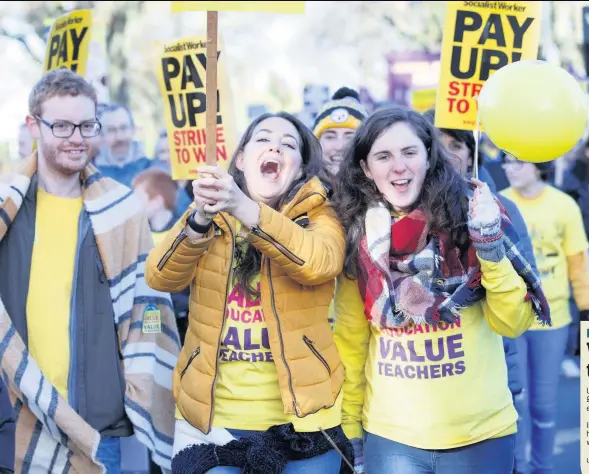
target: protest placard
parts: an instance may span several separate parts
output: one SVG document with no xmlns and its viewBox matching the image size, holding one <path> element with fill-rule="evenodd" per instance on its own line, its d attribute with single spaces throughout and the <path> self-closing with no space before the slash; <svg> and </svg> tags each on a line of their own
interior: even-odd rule
<svg viewBox="0 0 589 474">
<path fill-rule="evenodd" d="M 77 10 L 64 15 L 58 18 L 54 21 L 49 34 L 44 65 L 44 72 L 60 68 L 65 67 L 85 77 L 87 67 L 89 46 L 91 41 L 92 29 L 92 10 Z"/>
<path fill-rule="evenodd" d="M 434 108 L 436 103 L 436 97 L 437 89 L 433 88 L 426 89 L 422 89 L 416 90 L 411 91 L 411 105 L 412 109 L 418 112 L 422 113 L 426 111 Z"/>
<path fill-rule="evenodd" d="M 440 80 L 437 93 L 435 126 L 441 128 L 472 130 L 476 128 L 477 105 L 476 100 L 485 82 L 495 71 L 515 61 L 537 59 L 541 22 L 541 2 L 531 1 L 448 1 L 442 46 Z"/>
<path fill-rule="evenodd" d="M 300 14 L 304 13 L 304 1 L 278 1 L 274 2 L 270 1 L 171 1 L 172 12 L 195 11 L 229 11 L 274 13 L 285 14 Z"/>
<path fill-rule="evenodd" d="M 206 163 L 206 69 L 207 65 L 206 48 L 206 36 L 175 40 L 171 42 L 156 42 L 158 50 L 157 75 L 164 104 L 166 125 L 170 150 L 172 177 L 177 180 L 196 179 L 198 167 Z M 229 81 L 222 46 L 218 52 L 217 107 L 216 123 L 216 163 L 225 170 L 227 168 L 236 145 L 236 124 Z"/>
</svg>

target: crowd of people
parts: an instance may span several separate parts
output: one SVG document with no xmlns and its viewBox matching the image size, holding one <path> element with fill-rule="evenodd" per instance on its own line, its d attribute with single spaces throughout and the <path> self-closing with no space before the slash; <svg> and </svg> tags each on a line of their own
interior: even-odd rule
<svg viewBox="0 0 589 474">
<path fill-rule="evenodd" d="M 136 139 L 132 112 L 117 104 L 98 104 L 95 90 L 81 77 L 66 69 L 46 72 L 30 93 L 28 114 L 19 141 L 21 161 L 0 183 L 0 472 L 38 472 L 121 473 L 121 439 L 134 435 L 149 451 L 152 472 L 235 474 L 241 473 L 496 474 L 553 472 L 558 380 L 561 374 L 578 378 L 579 320 L 589 320 L 588 232 L 589 228 L 589 143 L 584 141 L 559 161 L 538 164 L 520 161 L 486 143 L 477 148 L 472 131 L 436 128 L 434 110 L 422 114 L 394 104 L 367 111 L 355 91 L 343 86 L 326 102 L 309 128 L 290 112 L 266 113 L 254 119 L 243 133 L 227 169 L 202 165 L 195 181 L 172 180 L 166 132 L 161 133 L 151 158 Z"/>
</svg>

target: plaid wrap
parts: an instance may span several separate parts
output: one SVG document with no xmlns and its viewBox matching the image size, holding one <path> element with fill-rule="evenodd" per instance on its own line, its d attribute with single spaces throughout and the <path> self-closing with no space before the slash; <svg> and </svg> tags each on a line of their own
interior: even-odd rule
<svg viewBox="0 0 589 474">
<path fill-rule="evenodd" d="M 477 246 L 489 243 L 472 241 L 467 250 L 463 251 L 453 245 L 449 235 L 445 233 L 429 232 L 426 214 L 418 209 L 393 224 L 390 211 L 381 203 L 367 210 L 365 221 L 366 232 L 361 242 L 358 259 L 358 275 L 359 287 L 365 306 L 365 315 L 369 321 L 383 331 L 405 326 L 411 323 L 420 324 L 424 323 L 435 324 L 440 321 L 455 322 L 460 316 L 460 310 L 484 299 L 485 290 L 481 283 L 481 268 L 477 255 Z M 540 280 L 529 263 L 518 250 L 519 235 L 499 201 L 502 235 L 492 239 L 525 282 L 528 289 L 526 301 L 531 300 L 536 316 L 541 323 L 551 325 L 549 306 L 542 289 Z"/>
<path fill-rule="evenodd" d="M 180 348 L 178 335 L 170 295 L 152 290 L 144 281 L 145 260 L 154 243 L 140 204 L 130 189 L 100 175 L 91 164 L 82 173 L 84 207 L 89 216 L 110 288 L 120 351 L 123 357 L 126 386 L 125 409 L 138 439 L 151 450 L 154 461 L 167 470 L 171 468 L 175 403 L 171 389 L 172 373 Z M 9 388 L 16 416 L 16 472 L 23 474 L 38 472 L 91 474 L 104 472 L 104 468 L 95 458 L 101 435 L 81 418 L 42 373 L 13 324 L 2 302 L 0 294 L 0 373 Z M 0 242 L 6 234 L 15 218 L 37 168 L 37 155 L 35 151 L 14 175 L 4 177 L 0 186 Z M 162 332 L 143 334 L 142 323 L 145 310 L 152 303 L 160 310 Z"/>
</svg>

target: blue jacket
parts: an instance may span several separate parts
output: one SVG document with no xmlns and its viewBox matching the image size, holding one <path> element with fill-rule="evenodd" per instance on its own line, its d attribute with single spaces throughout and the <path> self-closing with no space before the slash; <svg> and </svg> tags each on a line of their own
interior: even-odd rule
<svg viewBox="0 0 589 474">
<path fill-rule="evenodd" d="M 509 215 L 513 224 L 517 230 L 520 238 L 518 249 L 523 256 L 527 259 L 534 270 L 537 274 L 537 266 L 532 243 L 524 220 L 516 204 L 512 201 L 500 194 L 495 194 Z M 520 369 L 518 362 L 517 347 L 515 339 L 503 337 L 503 341 L 504 349 L 508 371 L 508 383 L 510 391 L 514 395 L 519 394 L 523 388 L 523 383 Z M 479 179 L 487 183 L 492 192 L 496 193 L 495 183 L 485 168 L 486 167 L 479 167 Z"/>
<path fill-rule="evenodd" d="M 7 387 L 0 377 L 0 473 L 9 473 L 14 471 L 15 457 L 15 416 L 9 396 Z"/>
<path fill-rule="evenodd" d="M 536 273 L 537 273 L 537 266 L 531 239 L 528 232 L 527 226 L 517 206 L 514 202 L 502 195 L 497 193 L 494 181 L 493 180 L 483 165 L 479 170 L 479 179 L 487 184 L 492 192 L 495 194 L 507 212 L 513 224 L 517 230 L 520 238 L 518 249 L 522 255 L 526 258 Z"/>
</svg>

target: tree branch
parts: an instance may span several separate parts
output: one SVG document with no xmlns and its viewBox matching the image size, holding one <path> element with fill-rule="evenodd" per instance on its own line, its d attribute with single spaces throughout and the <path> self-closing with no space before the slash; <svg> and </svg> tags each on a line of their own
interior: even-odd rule
<svg viewBox="0 0 589 474">
<path fill-rule="evenodd" d="M 44 58 L 40 58 L 34 53 L 29 44 L 28 44 L 24 35 L 18 35 L 12 34 L 8 32 L 4 29 L 0 27 L 0 37 L 4 37 L 18 42 L 22 44 L 33 60 L 39 64 L 44 64 Z"/>
<path fill-rule="evenodd" d="M 382 19 L 390 26 L 398 32 L 402 37 L 419 46 L 424 49 L 426 53 L 432 53 L 431 48 L 424 39 L 419 38 L 415 35 L 411 34 L 408 32 L 401 29 L 392 17 L 388 15 L 383 15 Z"/>
</svg>

